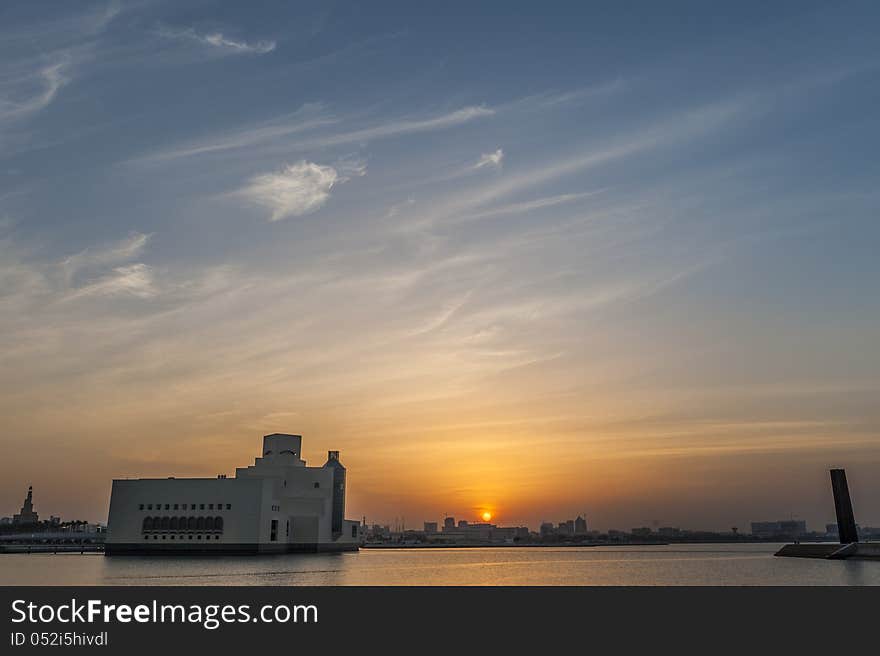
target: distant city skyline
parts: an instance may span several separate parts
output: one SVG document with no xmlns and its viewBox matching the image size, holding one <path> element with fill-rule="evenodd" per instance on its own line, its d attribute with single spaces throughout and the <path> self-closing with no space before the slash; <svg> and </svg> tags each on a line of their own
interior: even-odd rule
<svg viewBox="0 0 880 656">
<path fill-rule="evenodd" d="M 557 521 L 542 520 L 537 527 L 522 523 L 518 526 L 543 535 L 548 526 L 553 534 L 581 535 L 603 533 L 616 533 L 651 534 L 676 536 L 682 533 L 709 530 L 695 527 L 663 525 L 659 520 L 653 520 L 650 526 L 622 529 L 616 526 L 598 528 L 588 524 L 585 514 L 578 514 L 576 518 Z M 822 527 L 810 527 L 805 520 L 792 518 L 770 521 L 750 521 L 746 531 L 735 525 L 717 532 L 728 533 L 752 534 L 759 537 L 770 537 L 789 532 L 794 536 L 810 532 L 830 534 L 836 532 L 837 523 L 829 522 Z M 474 519 L 446 514 L 441 522 L 425 520 L 421 523 L 423 533 L 433 533 L 459 530 L 463 527 L 497 527 L 498 523 L 489 523 L 496 519 L 489 511 L 483 511 Z M 11 516 L 0 516 L 0 525 L 38 524 L 39 518 L 33 503 L 33 487 L 28 485 L 27 494 L 19 512 Z M 364 526 L 383 526 L 393 532 L 419 532 L 418 522 L 408 524 L 405 516 L 394 517 L 392 521 L 374 520 L 370 521 L 365 514 L 361 520 Z M 57 525 L 61 522 L 60 516 L 51 515 L 49 519 L 42 522 Z M 871 537 L 880 529 L 868 527 Z M 73 520 L 78 524 L 85 520 Z"/>
<path fill-rule="evenodd" d="M 97 1 L 80 3 L 5 2 L 0 17 L 0 515 L 17 513 L 23 490 L 33 484 L 42 512 L 105 522 L 112 478 L 217 476 L 250 459 L 262 434 L 290 431 L 310 436 L 305 459 L 323 462 L 327 449 L 341 449 L 350 477 L 350 516 L 437 522 L 446 514 L 528 527 L 585 514 L 591 526 L 622 529 L 658 525 L 720 530 L 794 517 L 818 528 L 835 519 L 827 469 L 846 467 L 858 522 L 880 526 L 879 188 L 880 6 L 870 2 L 566 4 L 502 3 L 261 3 Z"/>
</svg>

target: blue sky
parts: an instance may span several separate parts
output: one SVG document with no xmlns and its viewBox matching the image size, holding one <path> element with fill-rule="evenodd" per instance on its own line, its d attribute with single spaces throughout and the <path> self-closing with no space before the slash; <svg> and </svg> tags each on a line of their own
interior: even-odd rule
<svg viewBox="0 0 880 656">
<path fill-rule="evenodd" d="M 715 528 L 796 514 L 817 526 L 833 520 L 825 470 L 847 465 L 863 524 L 880 521 L 877 493 L 879 403 L 877 214 L 880 132 L 876 6 L 871 3 L 699 3 L 445 4 L 428 11 L 417 3 L 11 3 L 0 8 L 0 406 L 6 424 L 0 496 L 13 502 L 30 481 L 60 513 L 102 517 L 112 476 L 212 475 L 248 461 L 262 432 L 302 432 L 314 454 L 340 447 L 358 481 L 350 499 L 354 515 L 426 517 L 490 508 L 507 523 L 557 520 L 582 511 L 604 529 L 654 521 Z M 88 468 L 73 496 L 56 483 L 73 462 Z M 431 492 L 419 485 L 430 470 Z"/>
</svg>

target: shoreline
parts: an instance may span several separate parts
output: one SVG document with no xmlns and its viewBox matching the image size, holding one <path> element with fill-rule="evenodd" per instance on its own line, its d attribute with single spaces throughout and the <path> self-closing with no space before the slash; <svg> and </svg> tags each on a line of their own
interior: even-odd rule
<svg viewBox="0 0 880 656">
<path fill-rule="evenodd" d="M 663 542 L 632 542 L 627 544 L 613 543 L 564 543 L 560 544 L 546 543 L 521 544 L 507 543 L 469 543 L 439 544 L 417 543 L 413 544 L 397 543 L 369 543 L 361 545 L 360 549 L 438 549 L 461 548 L 548 548 L 559 547 L 564 548 L 587 547 L 628 546 L 667 546 L 671 543 Z"/>
</svg>

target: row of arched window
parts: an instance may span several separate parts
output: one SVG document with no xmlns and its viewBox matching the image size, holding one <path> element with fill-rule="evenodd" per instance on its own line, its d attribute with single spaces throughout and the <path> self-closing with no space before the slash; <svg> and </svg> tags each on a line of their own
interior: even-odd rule
<svg viewBox="0 0 880 656">
<path fill-rule="evenodd" d="M 152 517 L 148 516 L 143 519 L 142 526 L 142 532 L 157 531 L 206 531 L 223 532 L 223 517 L 167 517 Z"/>
</svg>

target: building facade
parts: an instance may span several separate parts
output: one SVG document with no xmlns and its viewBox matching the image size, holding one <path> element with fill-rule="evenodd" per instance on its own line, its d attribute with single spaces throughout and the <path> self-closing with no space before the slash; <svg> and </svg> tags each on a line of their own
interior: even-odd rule
<svg viewBox="0 0 880 656">
<path fill-rule="evenodd" d="M 357 550 L 360 539 L 360 522 L 344 519 L 346 471 L 339 460 L 339 451 L 329 451 L 327 463 L 320 467 L 308 467 L 301 457 L 302 436 L 297 435 L 273 434 L 264 436 L 262 454 L 253 465 L 236 469 L 234 479 L 221 475 L 214 479 L 116 479 L 112 486 L 105 554 L 160 553 L 265 553 L 342 551 Z"/>
</svg>

